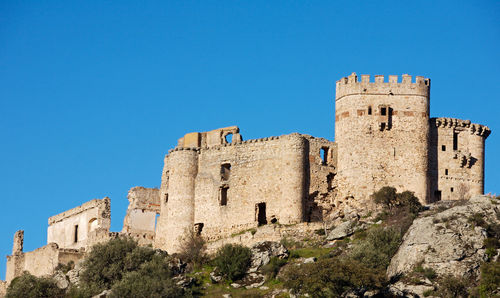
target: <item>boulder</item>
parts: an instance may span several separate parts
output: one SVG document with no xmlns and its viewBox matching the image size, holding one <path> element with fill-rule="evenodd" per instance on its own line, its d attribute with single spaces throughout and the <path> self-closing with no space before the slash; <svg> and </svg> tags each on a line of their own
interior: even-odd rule
<svg viewBox="0 0 500 298">
<path fill-rule="evenodd" d="M 289 256 L 288 250 L 281 244 L 277 242 L 266 241 L 262 242 L 258 242 L 251 247 L 252 255 L 251 266 L 247 272 L 250 273 L 255 272 L 261 267 L 269 263 L 271 258 L 271 257 L 286 258 Z"/>
<path fill-rule="evenodd" d="M 68 277 L 61 271 L 56 271 L 52 277 L 56 282 L 57 286 L 61 289 L 66 289 L 69 287 L 70 283 Z"/>
<path fill-rule="evenodd" d="M 92 297 L 93 298 L 105 298 L 109 296 L 111 292 L 111 290 L 105 290 L 99 294 Z"/>
<path fill-rule="evenodd" d="M 78 285 L 81 272 L 84 270 L 82 266 L 83 261 L 80 261 L 76 263 L 74 268 L 70 270 L 66 273 L 66 276 L 71 284 L 76 285 Z"/>
<path fill-rule="evenodd" d="M 329 233 L 327 237 L 328 242 L 329 241 L 339 239 L 352 235 L 355 231 L 354 226 L 355 228 L 356 222 L 357 221 L 347 221 L 342 223 L 335 228 L 331 231 Z"/>
<path fill-rule="evenodd" d="M 483 241 L 488 235 L 485 229 L 473 221 L 472 216 L 489 224 L 500 224 L 498 217 L 500 213 L 500 201 L 487 196 L 479 196 L 469 200 L 467 203 L 442 211 L 438 209 L 428 212 L 415 220 L 405 235 L 402 244 L 391 261 L 387 271 L 388 278 L 393 278 L 411 272 L 418 265 L 428 268 L 432 268 L 438 275 L 452 275 L 458 277 L 477 278 L 479 274 L 479 269 L 481 262 L 487 259 L 483 245 Z"/>
</svg>

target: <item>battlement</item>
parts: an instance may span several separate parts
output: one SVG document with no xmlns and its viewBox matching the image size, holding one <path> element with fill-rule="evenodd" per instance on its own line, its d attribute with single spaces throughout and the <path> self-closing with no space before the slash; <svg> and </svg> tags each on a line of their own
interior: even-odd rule
<svg viewBox="0 0 500 298">
<path fill-rule="evenodd" d="M 431 120 L 435 125 L 436 127 L 449 128 L 455 129 L 456 128 L 461 128 L 465 130 L 469 130 L 470 134 L 474 134 L 482 136 L 486 139 L 490 135 L 491 131 L 489 127 L 479 124 L 473 123 L 469 120 L 465 120 L 454 118 L 439 117 L 441 118 L 431 118 Z"/>
<path fill-rule="evenodd" d="M 430 92 L 430 79 L 420 76 L 416 76 L 414 83 L 411 75 L 404 74 L 400 77 L 396 75 L 389 75 L 387 83 L 383 75 L 375 75 L 372 83 L 369 75 L 361 75 L 361 81 L 355 73 L 353 73 L 349 76 L 343 78 L 336 82 L 336 101 L 348 95 L 385 95 L 421 96 L 428 97 Z"/>
</svg>

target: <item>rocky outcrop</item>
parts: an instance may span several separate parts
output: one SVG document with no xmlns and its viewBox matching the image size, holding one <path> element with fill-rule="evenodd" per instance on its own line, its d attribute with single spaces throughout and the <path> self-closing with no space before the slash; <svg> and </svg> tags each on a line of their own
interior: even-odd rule
<svg viewBox="0 0 500 298">
<path fill-rule="evenodd" d="M 415 220 L 403 238 L 403 242 L 396 254 L 392 259 L 387 271 L 388 278 L 393 278 L 412 272 L 417 265 L 433 269 L 438 276 L 451 275 L 458 277 L 477 278 L 479 274 L 479 268 L 482 262 L 487 259 L 483 242 L 487 237 L 491 237 L 486 229 L 487 225 L 498 225 L 500 216 L 500 201 L 487 196 L 477 196 L 460 205 L 439 212 L 438 208 L 428 211 L 419 218 Z"/>
<path fill-rule="evenodd" d="M 336 227 L 328 234 L 327 239 L 328 241 L 332 240 L 341 239 L 348 236 L 352 235 L 355 231 L 355 227 L 356 223 L 355 221 L 347 221 L 342 223 Z"/>
<path fill-rule="evenodd" d="M 281 244 L 277 242 L 266 241 L 260 242 L 255 244 L 251 247 L 252 255 L 251 265 L 248 271 L 249 273 L 256 272 L 260 268 L 270 262 L 271 257 L 286 258 L 289 256 L 288 250 Z"/>
</svg>

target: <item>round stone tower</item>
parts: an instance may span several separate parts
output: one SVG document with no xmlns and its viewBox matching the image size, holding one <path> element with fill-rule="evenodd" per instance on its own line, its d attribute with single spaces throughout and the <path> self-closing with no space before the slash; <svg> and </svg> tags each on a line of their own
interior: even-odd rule
<svg viewBox="0 0 500 298">
<path fill-rule="evenodd" d="M 384 186 L 393 186 L 399 191 L 409 190 L 414 192 L 421 202 L 425 202 L 429 195 L 429 190 L 427 174 L 428 168 L 429 126 L 429 106 L 430 80 L 419 76 L 412 83 L 412 77 L 404 74 L 398 83 L 398 76 L 389 76 L 388 82 L 384 82 L 384 76 L 377 75 L 374 82 L 370 82 L 370 75 L 362 75 L 360 81 L 354 72 L 349 76 L 336 82 L 335 119 L 335 138 L 338 148 L 338 170 L 339 198 L 348 200 L 352 204 L 361 208 L 366 206 L 372 193 Z"/>
<path fill-rule="evenodd" d="M 198 170 L 198 161 L 199 149 L 178 147 L 171 151 L 165 159 L 165 165 L 162 177 L 162 186 L 160 191 L 161 205 L 161 212 L 158 220 L 155 239 L 155 247 L 166 250 L 170 253 L 178 252 L 183 237 L 186 233 L 194 229 L 194 210 L 195 188 L 195 182 Z"/>
</svg>

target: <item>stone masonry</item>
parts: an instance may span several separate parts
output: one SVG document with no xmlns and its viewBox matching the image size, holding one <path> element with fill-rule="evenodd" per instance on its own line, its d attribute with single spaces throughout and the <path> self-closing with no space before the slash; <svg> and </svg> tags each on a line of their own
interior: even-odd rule
<svg viewBox="0 0 500 298">
<path fill-rule="evenodd" d="M 47 245 L 32 252 L 23 252 L 23 231 L 16 232 L 12 255 L 7 257 L 7 283 L 25 270 L 39 276 L 52 273 L 57 264 L 80 259 L 92 245 L 115 237 L 126 236 L 136 239 L 140 245 L 151 245 L 171 253 L 178 252 L 184 236 L 191 232 L 207 240 L 211 251 L 224 243 L 240 243 L 251 245 L 254 241 L 275 240 L 283 235 L 310 234 L 326 221 L 364 215 L 374 208 L 370 194 L 384 186 L 394 186 L 398 191 L 411 190 L 425 204 L 441 200 L 454 200 L 484 194 L 484 172 L 485 140 L 491 132 L 488 127 L 465 120 L 449 118 L 429 118 L 430 79 L 417 76 L 414 80 L 410 75 L 384 77 L 377 74 L 372 82 L 369 75 L 358 76 L 354 73 L 336 82 L 335 111 L 335 142 L 297 133 L 244 141 L 237 126 L 187 134 L 178 141 L 178 145 L 165 156 L 160 189 L 133 187 L 128 194 L 129 205 L 121 233 L 110 232 L 110 199 L 94 200 L 50 218 L 48 230 Z"/>
</svg>

